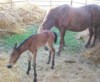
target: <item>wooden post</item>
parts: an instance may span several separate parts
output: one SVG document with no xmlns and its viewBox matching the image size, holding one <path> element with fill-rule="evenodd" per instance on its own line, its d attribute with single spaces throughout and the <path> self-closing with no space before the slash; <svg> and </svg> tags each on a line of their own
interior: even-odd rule
<svg viewBox="0 0 100 82">
<path fill-rule="evenodd" d="M 73 4 L 73 0 L 71 0 L 71 6 Z"/>
<path fill-rule="evenodd" d="M 87 5 L 87 0 L 85 1 L 85 5 Z"/>
<path fill-rule="evenodd" d="M 52 4 L 52 0 L 50 0 L 50 8 Z"/>
<path fill-rule="evenodd" d="M 14 1 L 10 0 L 11 6 L 11 10 L 13 7 L 13 2 Z"/>
</svg>

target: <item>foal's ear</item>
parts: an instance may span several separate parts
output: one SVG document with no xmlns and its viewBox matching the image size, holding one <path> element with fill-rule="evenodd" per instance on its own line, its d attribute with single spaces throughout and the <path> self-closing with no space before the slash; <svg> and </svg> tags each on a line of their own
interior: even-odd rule
<svg viewBox="0 0 100 82">
<path fill-rule="evenodd" d="M 16 49 L 17 45 L 17 43 L 15 43 L 14 49 Z"/>
</svg>

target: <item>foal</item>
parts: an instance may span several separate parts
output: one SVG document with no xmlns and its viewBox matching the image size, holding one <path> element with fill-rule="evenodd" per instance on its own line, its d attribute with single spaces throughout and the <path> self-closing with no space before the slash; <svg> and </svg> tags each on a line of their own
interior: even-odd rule
<svg viewBox="0 0 100 82">
<path fill-rule="evenodd" d="M 34 82 L 37 82 L 37 78 L 36 67 L 36 59 L 38 48 L 45 45 L 46 43 L 50 51 L 49 52 L 49 58 L 47 63 L 49 64 L 51 60 L 51 53 L 52 55 L 52 64 L 51 68 L 53 69 L 55 64 L 55 60 L 54 62 L 55 56 L 55 50 L 53 46 L 54 42 L 58 41 L 57 40 L 57 36 L 56 33 L 48 31 L 44 31 L 38 34 L 34 35 L 31 36 L 27 39 L 21 44 L 19 45 L 21 46 L 16 47 L 17 45 L 16 43 L 12 53 L 10 57 L 9 64 L 7 66 L 8 68 L 12 68 L 13 66 L 16 62 L 22 53 L 26 51 L 27 50 L 31 51 L 34 57 L 33 56 L 33 61 L 34 75 Z M 26 73 L 29 74 L 29 73 L 31 66 L 31 56 L 29 56 L 28 64 L 28 68 Z"/>
</svg>

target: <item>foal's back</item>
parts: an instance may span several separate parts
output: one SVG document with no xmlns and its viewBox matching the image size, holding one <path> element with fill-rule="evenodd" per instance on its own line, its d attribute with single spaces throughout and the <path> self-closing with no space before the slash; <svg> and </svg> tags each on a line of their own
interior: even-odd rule
<svg viewBox="0 0 100 82">
<path fill-rule="evenodd" d="M 45 45 L 47 43 L 52 43 L 53 44 L 55 37 L 55 35 L 53 34 L 54 33 L 46 30 L 38 34 L 32 36 L 31 40 L 32 40 L 31 44 L 31 48 L 34 49 L 36 49 L 40 47 Z"/>
</svg>

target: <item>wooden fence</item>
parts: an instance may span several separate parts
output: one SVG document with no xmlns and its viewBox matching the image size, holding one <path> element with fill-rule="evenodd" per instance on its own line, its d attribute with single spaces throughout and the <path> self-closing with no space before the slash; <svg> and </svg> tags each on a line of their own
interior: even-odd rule
<svg viewBox="0 0 100 82">
<path fill-rule="evenodd" d="M 7 4 L 11 5 L 12 8 L 14 3 L 18 3 L 31 2 L 43 7 L 48 7 L 57 6 L 63 4 L 68 4 L 73 6 L 76 5 L 76 6 L 80 5 L 84 5 L 88 4 L 88 0 L 11 0 L 8 2 L 0 2 L 1 5 Z M 95 1 L 96 0 L 94 0 L 94 1 Z M 100 1 L 99 2 L 100 4 Z M 97 1 L 97 3 L 98 3 L 98 2 Z"/>
</svg>

